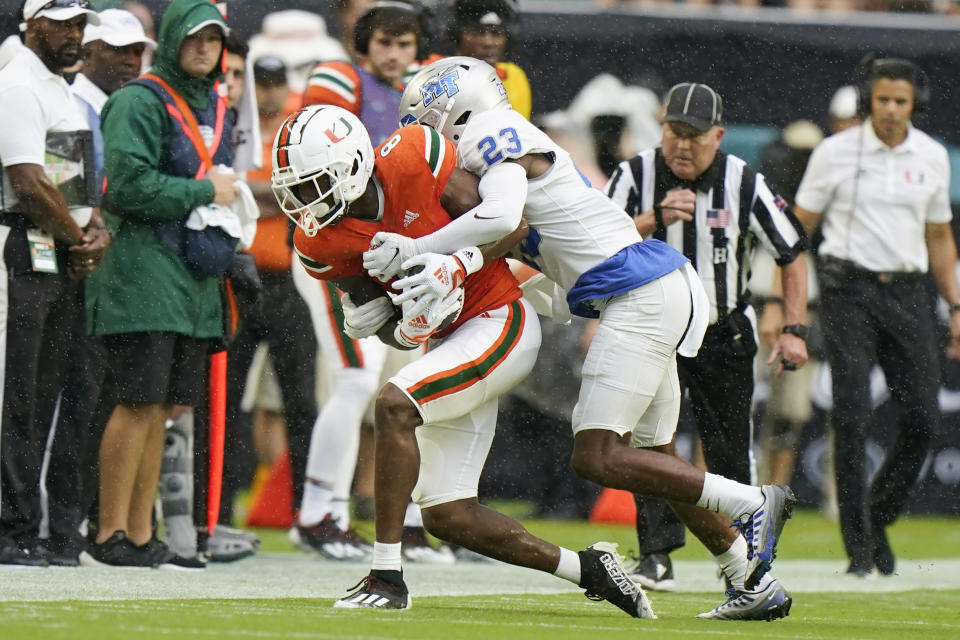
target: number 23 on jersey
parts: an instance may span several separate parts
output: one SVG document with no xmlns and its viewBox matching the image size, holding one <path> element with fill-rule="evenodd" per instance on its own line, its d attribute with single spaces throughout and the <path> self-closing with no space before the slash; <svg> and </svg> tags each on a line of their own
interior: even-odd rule
<svg viewBox="0 0 960 640">
<path fill-rule="evenodd" d="M 492 166 L 504 159 L 504 150 L 509 155 L 519 154 L 522 150 L 522 146 L 517 132 L 513 127 L 508 127 L 500 130 L 496 138 L 492 136 L 488 136 L 481 139 L 477 146 L 484 160 L 488 166 Z"/>
</svg>

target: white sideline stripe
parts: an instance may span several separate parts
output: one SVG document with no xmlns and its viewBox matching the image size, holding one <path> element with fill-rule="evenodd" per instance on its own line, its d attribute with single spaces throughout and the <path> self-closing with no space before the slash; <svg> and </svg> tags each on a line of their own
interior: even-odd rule
<svg viewBox="0 0 960 640">
<path fill-rule="evenodd" d="M 209 565 L 205 571 L 190 572 L 142 570 L 130 571 L 96 567 L 43 569 L 0 566 L 0 602 L 29 602 L 79 600 L 129 600 L 320 598 L 334 600 L 345 597 L 350 586 L 367 573 L 369 566 L 362 562 L 328 561 L 298 553 L 263 554 L 233 563 Z M 774 573 L 792 594 L 832 592 L 874 593 L 911 591 L 921 589 L 960 589 L 960 558 L 915 560 L 898 559 L 898 576 L 861 579 L 845 576 L 846 562 L 839 560 L 778 560 L 774 565 Z M 497 563 L 481 564 L 427 565 L 411 563 L 404 568 L 407 584 L 414 597 L 485 595 L 577 593 L 581 590 L 570 583 L 547 574 Z M 674 563 L 678 591 L 692 593 L 715 593 L 720 604 L 724 587 L 716 577 L 716 565 L 711 561 L 680 561 Z M 648 592 L 655 610 L 659 594 Z"/>
</svg>

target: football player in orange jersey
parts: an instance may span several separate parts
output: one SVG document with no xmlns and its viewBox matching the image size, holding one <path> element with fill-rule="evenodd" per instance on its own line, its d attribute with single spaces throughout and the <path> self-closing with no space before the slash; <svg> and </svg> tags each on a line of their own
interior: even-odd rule
<svg viewBox="0 0 960 640">
<path fill-rule="evenodd" d="M 342 299 L 347 332 L 356 337 L 374 335 L 399 348 L 412 348 L 432 338 L 428 352 L 396 373 L 381 390 L 376 401 L 376 533 L 372 569 L 351 594 L 334 603 L 337 608 L 409 608 L 411 598 L 402 577 L 400 540 L 407 499 L 411 493 L 422 508 L 425 526 L 435 536 L 508 563 L 549 572 L 582 586 L 589 597 L 608 600 L 635 617 L 653 617 L 642 590 L 629 580 L 611 543 L 598 543 L 578 554 L 535 537 L 514 520 L 477 502 L 477 484 L 494 435 L 498 397 L 530 372 L 540 344 L 539 323 L 503 259 L 494 257 L 505 243 L 486 248 L 483 264 L 478 247 L 463 248 L 439 268 L 448 270 L 440 276 L 459 283 L 447 296 L 413 300 L 398 311 L 387 294 L 403 288 L 403 278 L 392 284 L 371 279 L 363 268 L 361 256 L 378 230 L 391 230 L 418 238 L 450 222 L 450 213 L 463 213 L 479 202 L 475 178 L 455 167 L 454 146 L 430 128 L 418 125 L 400 129 L 374 151 L 361 122 L 349 112 L 333 106 L 310 106 L 290 116 L 279 131 L 274 146 L 273 188 L 282 208 L 296 223 L 295 248 L 307 270 L 317 278 L 334 280 L 345 293 Z M 473 197 L 450 198 L 467 180 L 474 185 Z M 419 264 L 415 257 L 404 268 Z"/>
<path fill-rule="evenodd" d="M 326 387 L 327 398 L 314 429 L 314 439 L 324 443 L 323 451 L 312 457 L 296 525 L 289 532 L 295 546 L 329 557 L 364 559 L 370 547 L 360 539 L 344 540 L 341 532 L 348 532 L 350 516 L 348 497 L 356 480 L 356 498 L 373 501 L 372 429 L 363 429 L 365 411 L 373 402 L 376 389 L 383 377 L 412 360 L 414 355 L 390 349 L 376 339 L 358 341 L 346 336 L 338 325 L 343 323 L 335 288 L 316 289 L 299 263 L 293 267 L 295 281 L 310 306 L 320 346 L 321 365 L 333 384 Z M 360 118 L 374 145 L 386 140 L 396 130 L 396 114 L 401 94 L 401 78 L 411 62 L 427 48 L 429 11 L 415 0 L 368 0 L 364 2 L 347 2 L 339 8 L 356 16 L 347 35 L 356 63 L 335 61 L 319 64 L 312 70 L 302 104 L 327 104 L 342 107 Z M 454 557 L 447 548 L 434 549 L 424 533 L 420 510 L 411 502 L 405 521 L 403 558 L 424 563 L 453 563 Z"/>
</svg>

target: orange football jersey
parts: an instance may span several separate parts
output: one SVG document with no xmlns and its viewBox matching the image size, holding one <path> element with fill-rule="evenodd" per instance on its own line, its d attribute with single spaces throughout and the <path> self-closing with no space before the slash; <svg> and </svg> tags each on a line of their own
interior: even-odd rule
<svg viewBox="0 0 960 640">
<path fill-rule="evenodd" d="M 399 130 L 375 149 L 375 174 L 384 190 L 384 212 L 381 220 L 374 222 L 345 218 L 320 230 L 314 237 L 308 237 L 298 226 L 294 235 L 295 251 L 309 274 L 321 280 L 335 280 L 349 276 L 366 275 L 362 265 L 362 253 L 368 249 L 372 238 L 379 231 L 393 232 L 414 238 L 426 235 L 449 223 L 451 219 L 440 203 L 440 198 L 456 164 L 455 147 L 431 128 L 420 125 L 410 125 Z M 447 334 L 468 319 L 517 299 L 521 296 L 521 291 L 505 260 L 501 258 L 484 265 L 481 270 L 467 278 L 464 284 L 464 307 L 457 321 L 442 333 Z M 396 292 L 386 283 L 378 283 L 386 290 Z"/>
</svg>

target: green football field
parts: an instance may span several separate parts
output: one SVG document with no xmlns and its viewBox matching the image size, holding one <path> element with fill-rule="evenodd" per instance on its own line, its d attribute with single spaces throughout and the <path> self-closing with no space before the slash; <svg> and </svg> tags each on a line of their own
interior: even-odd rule
<svg viewBox="0 0 960 640">
<path fill-rule="evenodd" d="M 648 633 L 658 638 L 713 638 L 960 639 L 960 518 L 907 517 L 889 530 L 898 559 L 897 575 L 862 579 L 847 577 L 837 526 L 813 512 L 800 512 L 787 524 L 774 572 L 794 596 L 790 617 L 767 624 L 697 620 L 693 616 L 722 602 L 722 589 L 712 562 L 696 540 L 674 554 L 678 592 L 650 594 L 658 620 L 634 620 L 608 604 L 589 601 L 572 585 L 548 575 L 495 563 L 461 563 L 451 566 L 406 565 L 406 577 L 414 598 L 412 610 L 386 612 L 333 610 L 330 604 L 368 571 L 367 565 L 324 561 L 292 550 L 283 532 L 261 531 L 265 548 L 257 557 L 230 564 L 215 564 L 199 573 L 137 569 L 0 568 L 0 640 L 39 639 L 247 638 L 482 639 L 558 640 L 562 638 L 626 638 Z M 636 548 L 631 527 L 526 520 L 532 532 L 576 550 L 602 539 L 618 542 L 623 553 Z"/>
</svg>

